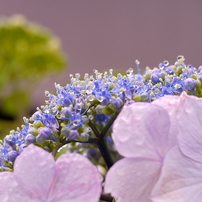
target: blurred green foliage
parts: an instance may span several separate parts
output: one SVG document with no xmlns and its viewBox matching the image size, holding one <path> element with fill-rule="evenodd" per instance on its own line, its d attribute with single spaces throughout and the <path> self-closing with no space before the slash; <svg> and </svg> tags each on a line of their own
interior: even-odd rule
<svg viewBox="0 0 202 202">
<path fill-rule="evenodd" d="M 50 76 L 64 69 L 67 63 L 67 59 L 61 49 L 60 40 L 47 29 L 35 23 L 29 22 L 23 15 L 15 15 L 8 18 L 2 18 L 0 21 L 0 117 L 8 117 L 14 119 L 24 116 L 29 108 L 29 99 L 32 92 L 37 83 L 42 79 L 48 76 Z M 0 130 L 6 126 L 2 124 L 4 120 L 0 119 Z"/>
</svg>

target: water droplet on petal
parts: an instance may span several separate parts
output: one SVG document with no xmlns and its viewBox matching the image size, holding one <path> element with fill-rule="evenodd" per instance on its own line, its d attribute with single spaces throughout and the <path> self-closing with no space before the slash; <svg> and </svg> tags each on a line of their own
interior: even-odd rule
<svg viewBox="0 0 202 202">
<path fill-rule="evenodd" d="M 86 98 L 90 101 L 93 101 L 95 97 L 94 95 L 90 95 Z"/>
<path fill-rule="evenodd" d="M 92 115 L 89 115 L 88 118 L 92 121 L 94 118 Z"/>
<path fill-rule="evenodd" d="M 162 62 L 164 63 L 163 64 L 166 66 L 170 65 L 168 64 L 170 63 L 166 60 Z"/>
<path fill-rule="evenodd" d="M 113 75 L 111 74 L 113 74 L 113 69 L 109 69 L 109 74 Z"/>
<path fill-rule="evenodd" d="M 138 65 L 141 63 L 137 60 L 135 60 L 135 63 Z"/>
<path fill-rule="evenodd" d="M 182 63 L 186 60 L 185 59 L 183 55 L 179 55 L 177 58 L 177 61 L 181 63 Z"/>
<path fill-rule="evenodd" d="M 188 113 L 192 113 L 192 109 L 188 107 L 186 109 L 185 107 L 185 112 Z"/>
<path fill-rule="evenodd" d="M 143 145 L 144 141 L 143 137 L 137 137 L 135 141 L 135 143 L 139 146 Z"/>
<path fill-rule="evenodd" d="M 103 96 L 99 96 L 98 99 L 98 101 L 102 102 L 104 99 L 104 97 Z"/>
<path fill-rule="evenodd" d="M 118 141 L 124 142 L 126 141 L 131 137 L 131 133 L 127 132 L 123 133 L 125 134 L 121 133 L 123 134 L 119 134 L 119 136 L 117 138 L 120 140 Z"/>
</svg>

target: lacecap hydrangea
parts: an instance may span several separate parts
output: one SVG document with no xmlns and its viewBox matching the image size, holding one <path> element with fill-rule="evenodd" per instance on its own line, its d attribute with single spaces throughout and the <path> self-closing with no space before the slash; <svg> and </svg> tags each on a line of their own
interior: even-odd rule
<svg viewBox="0 0 202 202">
<path fill-rule="evenodd" d="M 124 104 L 129 104 L 135 102 L 151 102 L 160 97 L 167 95 L 179 95 L 185 90 L 187 94 L 202 97 L 201 84 L 202 86 L 202 65 L 198 68 L 191 65 L 186 65 L 184 56 L 179 55 L 175 64 L 170 65 L 168 61 L 163 62 L 153 69 L 147 68 L 143 74 L 140 73 L 139 63 L 136 59 L 137 73 L 134 73 L 132 68 L 128 69 L 124 75 L 120 73 L 114 74 L 112 68 L 107 72 L 101 73 L 94 69 L 94 75 L 85 74 L 83 79 L 79 73 L 70 76 L 70 83 L 63 87 L 59 84 L 55 84 L 56 94 L 52 94 L 47 91 L 45 93 L 48 99 L 46 100 L 45 105 L 41 106 L 30 118 L 24 118 L 25 124 L 20 128 L 11 131 L 0 144 L 0 162 L 1 170 L 9 170 L 13 168 L 13 164 L 16 158 L 23 150 L 27 146 L 32 143 L 45 149 L 46 150 L 55 154 L 59 148 L 69 143 L 69 151 L 84 152 L 90 158 L 94 155 L 91 148 L 81 149 L 85 145 L 97 145 L 100 150 L 108 148 L 113 151 L 114 158 L 116 158 L 116 150 L 111 139 L 111 126 L 122 108 Z M 108 165 L 110 168 L 110 159 Z"/>
</svg>

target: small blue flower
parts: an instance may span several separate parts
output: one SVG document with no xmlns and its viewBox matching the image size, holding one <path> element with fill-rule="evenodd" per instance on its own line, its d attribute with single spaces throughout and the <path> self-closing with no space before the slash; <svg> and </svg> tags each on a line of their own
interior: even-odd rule
<svg viewBox="0 0 202 202">
<path fill-rule="evenodd" d="M 108 120 L 108 116 L 104 114 L 96 114 L 96 122 L 99 123 L 106 122 Z"/>
<path fill-rule="evenodd" d="M 36 137 L 30 133 L 31 134 L 28 134 L 25 138 L 25 143 L 28 145 L 36 142 Z"/>
<path fill-rule="evenodd" d="M 161 80 L 159 80 L 161 77 L 159 73 L 152 73 L 151 77 L 151 81 L 155 84 L 159 82 Z"/>
<path fill-rule="evenodd" d="M 46 127 L 43 127 L 39 129 L 39 137 L 42 139 L 50 139 L 51 135 L 51 131 L 50 128 Z"/>
<path fill-rule="evenodd" d="M 114 108 L 115 107 L 117 109 L 119 109 L 123 104 L 122 98 L 121 100 L 118 96 L 118 98 L 114 98 L 110 100 L 110 102 Z"/>
<path fill-rule="evenodd" d="M 45 113 L 42 112 L 42 111 L 38 111 L 34 113 L 31 119 L 33 121 L 41 121 L 46 127 L 50 128 L 53 132 L 57 132 L 57 128 L 59 127 L 59 124 L 55 116 L 51 114 Z"/>
<path fill-rule="evenodd" d="M 196 85 L 196 81 L 195 80 L 191 78 L 188 78 L 184 80 L 184 84 L 185 90 L 191 91 L 194 90 L 194 89 Z"/>
<path fill-rule="evenodd" d="M 77 130 L 71 130 L 68 135 L 68 138 L 72 140 L 74 140 L 78 138 L 79 136 L 79 134 Z"/>
<path fill-rule="evenodd" d="M 9 152 L 8 153 L 8 160 L 12 162 L 14 162 L 16 158 L 19 154 L 17 151 L 13 150 Z"/>
</svg>

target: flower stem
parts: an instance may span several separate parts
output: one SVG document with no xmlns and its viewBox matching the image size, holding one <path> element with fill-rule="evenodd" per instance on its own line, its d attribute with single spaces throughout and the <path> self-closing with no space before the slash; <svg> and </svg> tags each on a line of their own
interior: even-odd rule
<svg viewBox="0 0 202 202">
<path fill-rule="evenodd" d="M 108 150 L 106 142 L 104 138 L 104 135 L 100 135 L 103 133 L 99 133 L 99 132 L 93 123 L 90 120 L 89 125 L 93 131 L 96 137 L 97 137 L 96 142 L 96 144 L 106 164 L 108 168 L 108 169 L 113 165 L 113 161 L 110 154 L 109 150 Z"/>
<path fill-rule="evenodd" d="M 96 127 L 95 126 L 90 120 L 89 123 L 90 124 L 88 124 L 94 133 L 97 138 L 99 139 L 100 134 Z"/>
<path fill-rule="evenodd" d="M 105 141 L 105 139 L 100 139 L 102 140 L 98 140 L 97 143 L 98 148 L 108 168 L 109 169 L 114 163 L 112 159 L 109 151 L 107 147 L 107 145 Z"/>
<path fill-rule="evenodd" d="M 101 194 L 100 199 L 101 200 L 108 202 L 113 202 L 113 198 L 111 196 L 103 194 Z"/>
<path fill-rule="evenodd" d="M 119 113 L 117 110 L 111 117 L 107 124 L 106 125 L 103 130 L 99 135 L 99 139 L 105 138 L 104 137 L 114 122 L 117 117 Z"/>
</svg>

